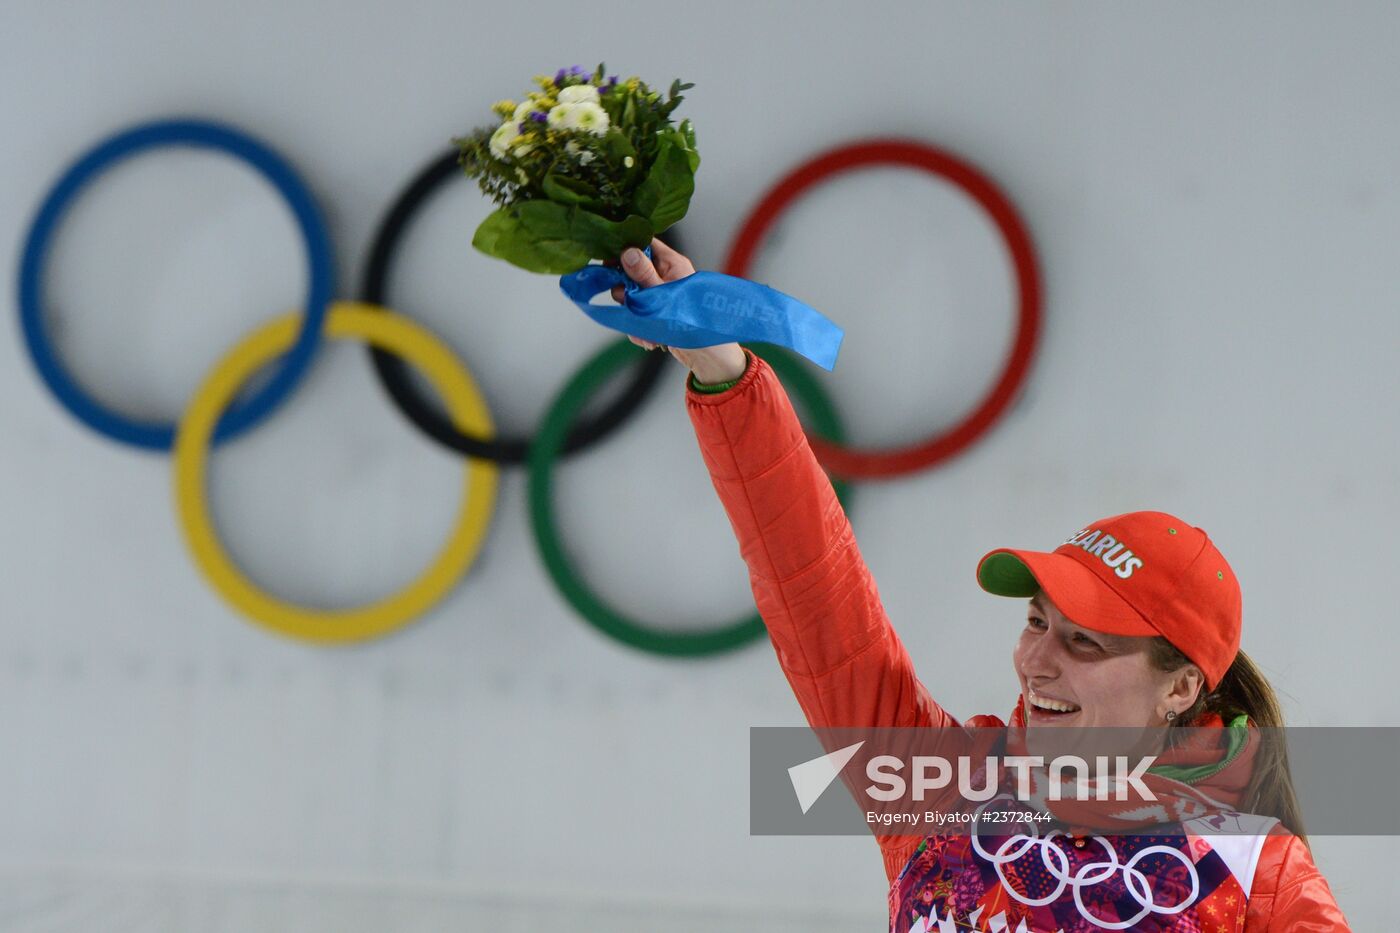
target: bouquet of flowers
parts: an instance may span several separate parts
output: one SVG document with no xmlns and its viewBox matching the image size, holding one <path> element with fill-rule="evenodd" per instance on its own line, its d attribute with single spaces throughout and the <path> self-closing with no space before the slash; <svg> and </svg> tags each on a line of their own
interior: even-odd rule
<svg viewBox="0 0 1400 933">
<path fill-rule="evenodd" d="M 687 212 L 700 159 L 689 119 L 675 126 L 670 117 L 691 85 L 675 81 L 664 99 L 638 78 L 605 77 L 604 64 L 591 73 L 579 66 L 534 78 L 538 88 L 521 101 L 501 100 L 492 109 L 505 121 L 455 140 L 465 174 L 477 178 L 482 191 L 500 206 L 479 225 L 471 242 L 476 249 L 533 272 L 563 274 L 575 272 L 594 259 L 615 261 L 626 247 L 648 248 L 653 237 L 679 221 Z"/>
</svg>

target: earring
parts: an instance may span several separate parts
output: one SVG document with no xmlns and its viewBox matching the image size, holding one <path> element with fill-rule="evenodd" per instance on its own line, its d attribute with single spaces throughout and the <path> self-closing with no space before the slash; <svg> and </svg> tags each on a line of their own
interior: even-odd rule
<svg viewBox="0 0 1400 933">
<path fill-rule="evenodd" d="M 1176 719 L 1178 714 L 1174 711 L 1170 710 L 1165 713 L 1166 720 L 1170 723 Z"/>
</svg>

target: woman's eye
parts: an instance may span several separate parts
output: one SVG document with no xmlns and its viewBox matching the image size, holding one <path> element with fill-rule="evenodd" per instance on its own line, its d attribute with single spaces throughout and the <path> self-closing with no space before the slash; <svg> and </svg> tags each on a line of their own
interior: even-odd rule
<svg viewBox="0 0 1400 933">
<path fill-rule="evenodd" d="M 1099 647 L 1096 641 L 1081 633 L 1075 633 L 1072 640 L 1077 643 L 1086 647 L 1091 647 L 1095 648 Z"/>
<path fill-rule="evenodd" d="M 1037 630 L 1044 628 L 1046 623 L 1043 620 L 1036 617 L 1029 617 L 1027 621 L 1028 627 Z"/>
</svg>

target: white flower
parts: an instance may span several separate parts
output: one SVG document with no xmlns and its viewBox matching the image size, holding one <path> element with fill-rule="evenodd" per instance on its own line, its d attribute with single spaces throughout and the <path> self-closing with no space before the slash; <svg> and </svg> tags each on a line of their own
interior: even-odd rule
<svg viewBox="0 0 1400 933">
<path fill-rule="evenodd" d="M 492 135 L 489 146 L 492 154 L 499 159 L 508 159 L 510 148 L 516 138 L 520 135 L 517 123 L 513 120 L 502 124 Z"/>
<path fill-rule="evenodd" d="M 560 103 L 551 108 L 547 115 L 547 125 L 553 129 L 572 129 L 572 111 L 576 105 Z"/>
<path fill-rule="evenodd" d="M 582 131 L 597 135 L 605 134 L 609 126 L 608 115 L 598 103 L 583 102 L 581 103 L 560 103 L 550 110 L 548 116 L 548 124 L 551 128 L 570 131 Z"/>
<path fill-rule="evenodd" d="M 562 88 L 558 93 L 558 99 L 560 103 L 596 103 L 600 100 L 597 88 L 589 83 Z"/>
<path fill-rule="evenodd" d="M 531 100 L 526 100 L 518 105 L 512 117 L 513 122 L 520 123 L 527 119 L 529 114 L 535 109 L 535 103 Z"/>
<path fill-rule="evenodd" d="M 624 159 L 624 167 L 630 168 L 634 165 L 635 159 L 631 156 L 626 156 Z"/>
<path fill-rule="evenodd" d="M 529 178 L 523 169 L 518 167 L 516 174 L 521 184 L 528 184 Z"/>
<path fill-rule="evenodd" d="M 596 135 L 603 135 L 609 127 L 609 119 L 605 110 L 597 103 L 584 102 L 575 105 L 574 120 L 577 129 Z"/>
</svg>

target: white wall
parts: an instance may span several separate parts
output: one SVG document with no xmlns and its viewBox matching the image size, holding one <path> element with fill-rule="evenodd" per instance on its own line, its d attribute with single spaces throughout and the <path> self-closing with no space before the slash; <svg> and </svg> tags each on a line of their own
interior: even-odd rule
<svg viewBox="0 0 1400 933">
<path fill-rule="evenodd" d="M 714 268 L 753 201 L 786 169 L 829 145 L 874 134 L 918 137 L 958 151 L 995 177 L 1024 212 L 1040 251 L 1047 288 L 1046 336 L 1027 391 L 1009 419 L 947 468 L 861 489 L 853 520 L 888 607 L 931 689 L 956 715 L 1009 711 L 1015 690 L 1008 658 L 1021 607 L 981 594 L 971 573 L 982 552 L 1005 543 L 1049 548 L 1093 518 L 1137 507 L 1171 510 L 1208 529 L 1235 566 L 1245 589 L 1245 644 L 1279 685 L 1298 724 L 1394 725 L 1392 543 L 1397 504 L 1395 246 L 1400 240 L 1395 6 L 1173 3 L 565 4 L 53 2 L 8 2 L 0 19 L 0 91 L 7 133 L 0 159 L 0 247 L 16 258 L 30 214 L 63 165 L 100 137 L 137 120 L 181 112 L 232 121 L 269 141 L 309 178 L 332 223 L 343 295 L 354 292 L 377 216 L 416 168 L 540 72 L 575 63 L 697 83 L 681 112 L 695 120 L 704 161 L 686 234 L 698 265 Z M 547 580 L 528 537 L 522 475 L 506 474 L 484 557 L 441 606 L 397 636 L 349 649 L 308 648 L 250 627 L 209 591 L 187 558 L 172 515 L 168 460 L 108 444 L 74 423 L 36 378 L 12 323 L 0 356 L 0 928 L 22 930 L 614 929 L 850 929 L 884 922 L 884 879 L 871 841 L 748 836 L 747 728 L 802 721 L 767 646 L 706 662 L 666 662 L 612 644 L 578 621 Z M 249 327 L 299 302 L 305 274 L 291 217 L 259 178 L 212 155 L 165 153 L 116 170 L 77 205 L 57 241 L 49 280 L 65 358 L 95 394 L 130 413 L 174 418 L 208 366 Z M 1011 328 L 1006 265 L 988 224 L 948 187 L 900 172 L 873 172 L 816 193 L 791 213 L 753 276 L 811 301 L 847 328 L 847 349 L 828 385 L 860 442 L 891 444 L 952 421 L 988 385 Z M 256 580 L 285 597 L 325 606 L 364 602 L 409 581 L 430 557 L 452 521 L 459 466 L 389 409 L 358 347 L 335 345 L 276 419 L 216 455 L 211 492 L 223 537 Z M 677 627 L 735 616 L 749 605 L 742 568 L 690 437 L 677 367 L 661 393 L 616 439 L 559 474 L 563 528 L 593 581 L 626 609 Z M 449 340 L 485 387 L 500 425 L 528 430 L 572 368 L 609 338 L 560 299 L 555 284 L 473 254 L 468 238 L 487 206 L 463 183 L 422 215 L 397 269 L 396 305 Z M 1317 858 L 1357 929 L 1378 928 L 1397 858 L 1387 840 L 1316 839 Z"/>
</svg>

